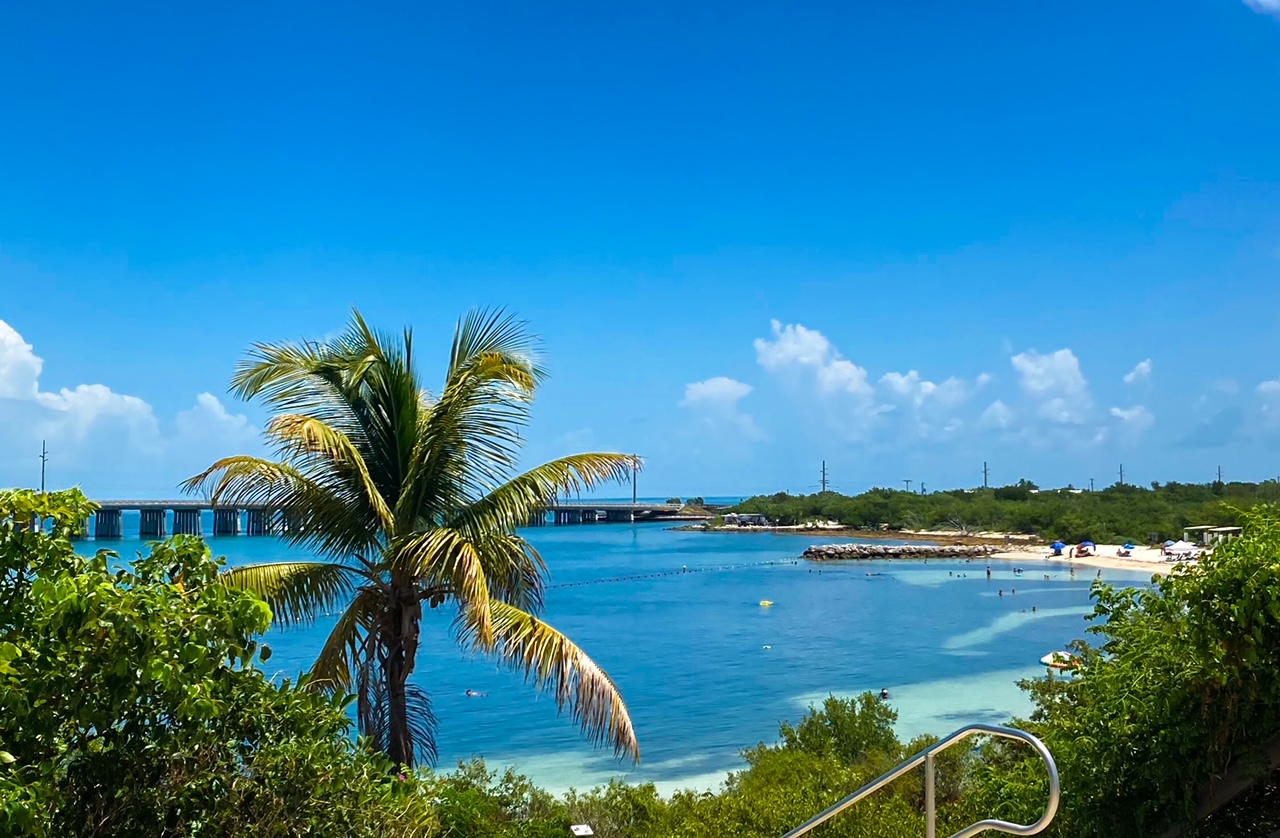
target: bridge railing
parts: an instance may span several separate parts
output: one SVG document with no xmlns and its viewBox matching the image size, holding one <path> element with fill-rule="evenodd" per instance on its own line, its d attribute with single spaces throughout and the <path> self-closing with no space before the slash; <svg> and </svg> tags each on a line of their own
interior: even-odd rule
<svg viewBox="0 0 1280 838">
<path fill-rule="evenodd" d="M 1026 742 L 1033 748 L 1045 763 L 1049 780 L 1049 791 L 1045 811 L 1036 822 L 1024 825 L 993 818 L 977 822 L 953 834 L 950 838 L 968 838 L 987 830 L 1017 835 L 1035 835 L 1046 829 L 1052 821 L 1058 809 L 1060 797 L 1059 777 L 1056 765 L 1047 747 L 1035 736 L 1013 728 L 980 724 L 974 724 L 956 731 L 867 784 L 798 827 L 785 834 L 782 838 L 799 838 L 862 800 L 879 791 L 899 777 L 923 764 L 925 768 L 925 792 L 926 838 L 936 838 L 936 778 L 935 755 L 974 735 L 988 735 Z"/>
</svg>

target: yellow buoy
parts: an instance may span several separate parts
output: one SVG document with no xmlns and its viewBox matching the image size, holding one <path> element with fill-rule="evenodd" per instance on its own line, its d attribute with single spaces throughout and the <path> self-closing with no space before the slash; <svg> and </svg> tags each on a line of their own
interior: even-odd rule
<svg viewBox="0 0 1280 838">
<path fill-rule="evenodd" d="M 761 600 L 759 605 L 766 608 L 772 606 L 773 602 L 769 600 Z"/>
</svg>

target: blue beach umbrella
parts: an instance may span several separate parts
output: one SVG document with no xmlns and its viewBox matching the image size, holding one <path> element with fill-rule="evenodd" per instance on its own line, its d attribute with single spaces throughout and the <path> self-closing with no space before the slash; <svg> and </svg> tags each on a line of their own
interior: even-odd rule
<svg viewBox="0 0 1280 838">
<path fill-rule="evenodd" d="M 1061 550 L 1067 546 L 1064 542 L 1060 541 L 1056 541 L 1050 545 L 1052 549 L 1057 550 Z"/>
<path fill-rule="evenodd" d="M 1166 540 L 1168 541 L 1164 542 L 1164 546 L 1167 547 L 1173 546 L 1176 542 L 1172 540 Z"/>
<path fill-rule="evenodd" d="M 1091 547 L 1096 546 L 1094 542 L 1086 540 L 1079 543 L 1081 547 Z"/>
<path fill-rule="evenodd" d="M 1123 545 L 1123 549 L 1130 550 L 1134 549 L 1134 545 L 1131 543 L 1126 543 Z"/>
</svg>

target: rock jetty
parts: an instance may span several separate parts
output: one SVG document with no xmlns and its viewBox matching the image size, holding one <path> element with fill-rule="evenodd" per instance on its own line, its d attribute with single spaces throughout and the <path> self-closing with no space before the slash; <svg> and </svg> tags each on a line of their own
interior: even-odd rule
<svg viewBox="0 0 1280 838">
<path fill-rule="evenodd" d="M 881 559 L 976 558 L 989 556 L 1000 551 L 999 547 L 991 545 L 896 545 L 862 544 L 812 545 L 802 553 L 803 558 L 815 561 Z"/>
</svg>

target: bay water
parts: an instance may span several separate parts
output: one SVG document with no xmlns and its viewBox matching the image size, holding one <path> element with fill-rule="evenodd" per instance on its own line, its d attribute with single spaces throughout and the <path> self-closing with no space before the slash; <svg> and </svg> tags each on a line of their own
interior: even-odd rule
<svg viewBox="0 0 1280 838">
<path fill-rule="evenodd" d="M 640 741 L 643 761 L 637 766 L 591 746 L 554 702 L 490 659 L 461 651 L 453 641 L 449 610 L 427 610 L 414 680 L 431 693 L 438 720 L 439 767 L 481 755 L 493 766 L 512 765 L 551 791 L 590 787 L 617 775 L 631 781 L 654 781 L 664 792 L 678 788 L 715 789 L 729 770 L 740 768 L 740 749 L 777 739 L 779 722 L 798 720 L 806 708 L 828 696 L 888 689 L 903 739 L 922 733 L 943 734 L 971 722 L 1001 723 L 1030 708 L 1015 680 L 1044 675 L 1038 658 L 1085 634 L 1094 570 L 1038 561 L 1017 575 L 1009 562 L 975 560 L 883 561 L 814 564 L 798 558 L 808 544 L 851 541 L 815 535 L 686 532 L 658 523 L 549 526 L 522 531 L 551 569 L 544 618 L 565 633 L 609 673 L 625 698 Z M 270 674 L 294 678 L 312 663 L 337 615 L 327 615 L 308 627 L 269 631 Z M 212 550 L 233 565 L 310 557 L 273 537 L 208 537 Z M 1102 578 L 1117 584 L 1146 584 L 1147 573 L 1103 569 Z M 137 540 L 85 543 L 85 548 L 108 547 L 127 557 L 144 546 Z M 125 533 L 138 530 L 126 514 Z"/>
</svg>

